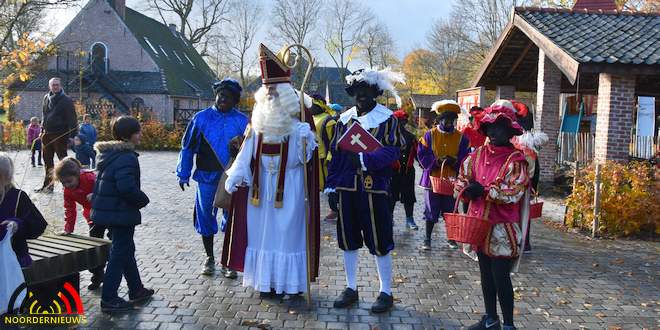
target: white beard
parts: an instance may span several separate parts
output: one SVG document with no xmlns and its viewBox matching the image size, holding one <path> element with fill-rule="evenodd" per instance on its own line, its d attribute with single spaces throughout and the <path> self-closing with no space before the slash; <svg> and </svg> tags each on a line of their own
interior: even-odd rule
<svg viewBox="0 0 660 330">
<path fill-rule="evenodd" d="M 255 131 L 262 134 L 264 142 L 269 143 L 278 143 L 283 141 L 287 136 L 291 134 L 299 121 L 298 116 L 300 112 L 300 105 L 297 93 L 290 83 L 281 83 L 275 85 L 278 96 L 268 95 L 268 87 L 262 86 L 255 94 L 255 103 L 252 114 L 251 120 L 251 124 Z"/>
</svg>

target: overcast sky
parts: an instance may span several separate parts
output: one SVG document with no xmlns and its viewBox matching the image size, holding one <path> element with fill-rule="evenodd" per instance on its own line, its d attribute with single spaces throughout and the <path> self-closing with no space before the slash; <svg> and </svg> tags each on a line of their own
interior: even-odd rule
<svg viewBox="0 0 660 330">
<path fill-rule="evenodd" d="M 454 0 L 355 0 L 371 8 L 376 16 L 387 26 L 396 44 L 396 52 L 400 58 L 412 49 L 425 46 L 427 32 L 434 21 L 448 16 Z M 56 10 L 49 13 L 48 18 L 50 30 L 57 34 L 64 28 L 87 1 L 83 0 L 79 6 L 65 10 Z M 331 66 L 332 62 L 323 49 L 317 49 L 314 55 L 322 64 Z M 146 6 L 147 0 L 127 0 L 127 6 L 142 12 Z M 263 26 L 254 41 L 258 46 L 258 43 L 267 40 L 267 26 Z M 270 12 L 274 0 L 261 0 L 266 13 Z M 146 14 L 154 17 L 151 13 Z"/>
</svg>

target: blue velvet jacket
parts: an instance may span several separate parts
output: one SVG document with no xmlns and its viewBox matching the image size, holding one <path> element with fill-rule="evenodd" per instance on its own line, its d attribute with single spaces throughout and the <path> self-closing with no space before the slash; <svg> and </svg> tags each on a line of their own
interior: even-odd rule
<svg viewBox="0 0 660 330">
<path fill-rule="evenodd" d="M 243 134 L 249 121 L 248 117 L 240 112 L 235 108 L 225 113 L 212 106 L 195 114 L 189 123 L 182 141 L 182 148 L 179 155 L 176 173 L 180 182 L 187 183 L 190 178 L 193 166 L 193 157 L 197 155 L 195 163 L 196 167 L 193 179 L 199 183 L 216 184 L 220 180 L 223 170 L 227 168 L 230 157 L 229 145 L 232 138 Z"/>
<path fill-rule="evenodd" d="M 381 105 L 377 105 L 371 112 L 360 118 L 371 117 L 363 121 L 357 118 L 355 108 L 346 111 L 340 118 L 336 125 L 334 137 L 330 146 L 332 158 L 328 166 L 328 176 L 325 188 L 330 189 L 349 191 L 356 191 L 360 190 L 371 193 L 389 194 L 391 178 L 394 172 L 392 164 L 399 159 L 401 149 L 405 142 L 401 134 L 397 119 L 392 115 L 390 110 Z M 367 130 L 384 146 L 378 150 L 362 154 L 362 162 L 367 171 L 357 167 L 345 156 L 348 152 L 337 149 L 339 139 L 356 119 L 360 121 Z M 348 121 L 342 120 L 351 117 Z"/>
</svg>

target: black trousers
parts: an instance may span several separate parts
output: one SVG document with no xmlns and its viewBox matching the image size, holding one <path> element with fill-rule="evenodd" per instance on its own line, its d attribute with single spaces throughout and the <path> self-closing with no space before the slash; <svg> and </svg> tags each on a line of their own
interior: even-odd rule
<svg viewBox="0 0 660 330">
<path fill-rule="evenodd" d="M 490 318 L 497 318 L 497 299 L 499 299 L 502 312 L 504 325 L 508 325 L 513 326 L 513 314 L 514 304 L 513 289 L 510 276 L 511 268 L 515 259 L 507 258 L 493 258 L 479 252 L 478 257 L 481 279 L 481 283 L 486 313 Z"/>
<path fill-rule="evenodd" d="M 52 185 L 52 173 L 54 166 L 54 157 L 56 153 L 60 161 L 67 156 L 68 135 L 45 133 L 42 138 L 42 147 L 43 159 L 45 167 L 45 176 L 42 188 L 43 187 L 48 187 Z"/>
<path fill-rule="evenodd" d="M 357 250 L 365 244 L 372 255 L 384 256 L 394 249 L 392 213 L 391 212 L 391 203 L 389 195 L 385 194 L 368 193 L 359 188 L 358 191 L 338 191 L 339 199 L 339 214 L 337 224 L 337 238 L 340 249 L 347 251 Z"/>
</svg>

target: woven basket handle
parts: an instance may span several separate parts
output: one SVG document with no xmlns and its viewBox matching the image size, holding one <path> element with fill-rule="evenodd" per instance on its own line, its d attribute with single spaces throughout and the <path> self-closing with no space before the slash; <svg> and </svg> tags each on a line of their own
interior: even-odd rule
<svg viewBox="0 0 660 330">
<path fill-rule="evenodd" d="M 458 206 L 461 199 L 462 195 L 467 188 L 467 186 L 462 189 L 461 189 L 456 197 L 454 208 L 453 214 L 454 213 L 458 213 Z"/>
<path fill-rule="evenodd" d="M 538 202 L 538 197 L 539 193 L 533 188 L 529 188 L 531 189 L 531 193 L 534 197 L 534 201 L 537 202 Z"/>
<path fill-rule="evenodd" d="M 441 166 L 440 177 L 442 178 L 444 174 L 444 168 L 446 161 L 446 159 L 442 161 Z"/>
</svg>

